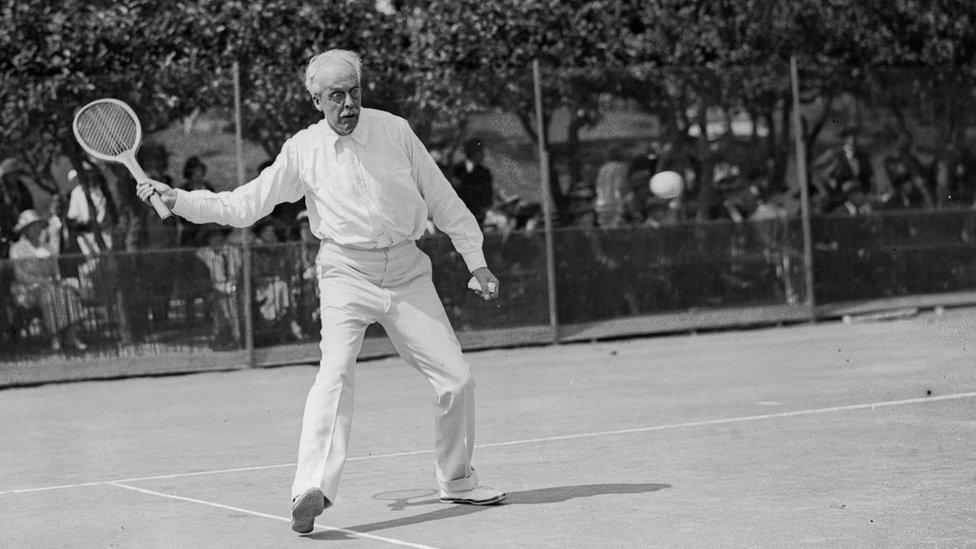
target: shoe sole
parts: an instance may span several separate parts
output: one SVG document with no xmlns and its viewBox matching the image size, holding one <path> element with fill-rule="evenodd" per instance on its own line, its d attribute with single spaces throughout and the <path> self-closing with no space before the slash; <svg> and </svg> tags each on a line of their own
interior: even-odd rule
<svg viewBox="0 0 976 549">
<path fill-rule="evenodd" d="M 460 498 L 449 498 L 441 497 L 440 500 L 446 503 L 453 503 L 475 505 L 490 505 L 498 503 L 504 500 L 507 496 L 507 494 L 503 493 L 493 498 L 482 500 L 476 500 Z"/>
<path fill-rule="evenodd" d="M 318 488 L 313 488 L 308 490 L 300 496 L 293 505 L 292 510 L 292 530 L 300 534 L 311 533 L 314 529 L 314 522 L 316 517 L 324 512 L 325 508 L 325 499 L 323 493 Z"/>
</svg>

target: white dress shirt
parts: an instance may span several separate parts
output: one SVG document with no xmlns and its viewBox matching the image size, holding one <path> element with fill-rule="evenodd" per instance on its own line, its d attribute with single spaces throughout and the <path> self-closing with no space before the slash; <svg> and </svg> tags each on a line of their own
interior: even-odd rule
<svg viewBox="0 0 976 549">
<path fill-rule="evenodd" d="M 270 213 L 276 204 L 305 198 L 312 233 L 318 238 L 332 240 L 342 245 L 370 249 L 388 247 L 407 240 L 417 240 L 424 233 L 429 213 L 437 228 L 449 235 L 470 271 L 487 265 L 482 250 L 483 236 L 473 214 L 467 209 L 419 139 L 404 119 L 383 111 L 363 108 L 355 130 L 348 136 L 338 136 L 324 119 L 297 133 L 284 144 L 274 163 L 253 180 L 230 192 L 190 191 L 177 190 L 173 212 L 195 223 L 214 222 L 239 227 L 249 226 Z"/>
<path fill-rule="evenodd" d="M 92 221 L 92 215 L 88 200 L 85 195 L 85 191 L 81 184 L 77 184 L 70 192 L 66 217 L 79 223 L 86 224 Z M 91 203 L 95 209 L 95 213 L 94 217 L 98 223 L 104 225 L 106 221 L 107 213 L 107 199 L 99 187 L 93 187 L 88 190 L 88 195 L 91 199 Z"/>
<path fill-rule="evenodd" d="M 80 183 L 71 190 L 66 214 L 67 218 L 81 224 L 90 224 L 94 218 L 102 228 L 99 235 L 106 249 L 102 248 L 94 231 L 82 231 L 77 234 L 76 238 L 80 249 L 84 255 L 89 256 L 113 249 L 113 240 L 110 231 L 104 230 L 107 219 L 107 198 L 99 187 L 93 187 L 88 190 L 87 197 L 84 189 Z M 90 198 L 95 210 L 93 217 L 88 198 Z"/>
</svg>

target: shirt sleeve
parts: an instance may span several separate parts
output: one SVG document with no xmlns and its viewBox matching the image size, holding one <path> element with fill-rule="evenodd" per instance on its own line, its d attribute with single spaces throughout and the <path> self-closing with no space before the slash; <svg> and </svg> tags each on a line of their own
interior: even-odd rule
<svg viewBox="0 0 976 549">
<path fill-rule="evenodd" d="M 412 167 L 412 175 L 418 186 L 431 214 L 435 226 L 450 237 L 455 248 L 461 255 L 470 272 L 487 265 L 483 251 L 483 235 L 474 216 L 466 207 L 416 134 L 412 130 L 407 122 L 403 120 L 404 136 Z"/>
<path fill-rule="evenodd" d="M 249 226 L 270 213 L 277 204 L 283 202 L 291 202 L 299 200 L 304 195 L 300 179 L 295 144 L 290 139 L 283 147 L 273 164 L 262 171 L 258 177 L 232 191 L 216 192 L 205 190 L 186 191 L 181 189 L 176 189 L 176 199 L 173 209 L 174 213 L 194 223 L 204 223 L 213 222 L 240 228 Z"/>
</svg>

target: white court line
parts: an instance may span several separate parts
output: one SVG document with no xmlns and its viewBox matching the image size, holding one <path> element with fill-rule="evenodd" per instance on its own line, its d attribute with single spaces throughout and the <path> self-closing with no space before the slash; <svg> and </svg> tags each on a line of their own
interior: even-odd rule
<svg viewBox="0 0 976 549">
<path fill-rule="evenodd" d="M 291 519 L 287 517 L 283 517 L 198 499 L 160 492 L 127 485 L 116 481 L 109 481 L 105 484 L 143 493 L 187 502 L 195 503 L 212 507 L 290 523 Z M 325 530 L 339 532 L 356 537 L 375 540 L 406 547 L 421 549 L 436 549 L 430 546 L 413 543 L 402 540 L 336 527 L 329 526 L 316 523 L 316 527 Z"/>
<path fill-rule="evenodd" d="M 0 495 L 11 493 L 27 493 L 63 489 L 93 486 L 100 485 L 105 483 L 105 481 L 94 481 L 96 482 L 91 482 L 72 484 L 26 489 L 0 491 Z"/>
<path fill-rule="evenodd" d="M 512 441 L 478 444 L 475 448 L 487 448 L 605 436 L 639 433 L 763 420 L 847 411 L 860 410 L 972 398 L 976 397 L 976 392 L 968 392 L 891 401 L 887 401 L 765 414 L 643 427 L 516 440 Z M 89 482 L 77 484 L 0 491 L 0 495 L 18 493 L 29 493 L 49 490 L 75 488 L 115 482 L 132 482 L 228 473 L 278 468 L 295 467 L 296 463 L 271 465 L 181 473 L 133 478 L 110 481 Z M 345 461 L 357 461 L 418 455 L 431 454 L 434 450 L 413 451 L 370 455 L 349 458 Z"/>
<path fill-rule="evenodd" d="M 227 469 L 202 471 L 185 473 L 180 473 L 113 480 L 112 482 L 132 482 L 186 477 L 215 474 L 242 472 L 258 470 L 291 467 L 295 467 L 297 463 L 293 463 L 267 465 Z M 346 461 L 358 461 L 382 458 L 400 457 L 433 453 L 433 450 L 418 450 L 416 451 L 402 452 L 396 453 L 371 455 L 347 458 Z"/>
<path fill-rule="evenodd" d="M 889 407 L 937 401 L 955 400 L 976 397 L 976 392 L 953 394 L 892 401 L 885 401 L 865 404 L 849 405 L 785 412 L 691 422 L 590 433 L 585 433 L 483 444 L 475 447 L 499 447 L 540 442 L 559 441 L 600 436 L 640 433 L 683 428 L 716 425 L 752 421 L 838 412 Z"/>
</svg>

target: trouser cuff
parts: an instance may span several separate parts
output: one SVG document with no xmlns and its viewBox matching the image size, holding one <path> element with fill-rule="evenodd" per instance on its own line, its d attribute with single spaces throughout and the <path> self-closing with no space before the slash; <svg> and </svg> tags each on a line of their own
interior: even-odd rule
<svg viewBox="0 0 976 549">
<path fill-rule="evenodd" d="M 464 478 L 445 481 L 439 478 L 438 480 L 441 488 L 448 491 L 455 492 L 472 490 L 479 485 L 477 474 L 472 468 L 469 476 Z"/>
</svg>

